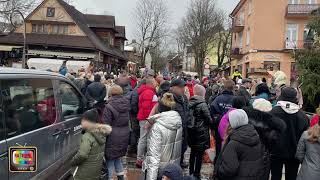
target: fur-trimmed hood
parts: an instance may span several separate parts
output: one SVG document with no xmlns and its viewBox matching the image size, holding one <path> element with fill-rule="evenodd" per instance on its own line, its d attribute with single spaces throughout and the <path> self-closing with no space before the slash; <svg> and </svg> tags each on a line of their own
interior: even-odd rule
<svg viewBox="0 0 320 180">
<path fill-rule="evenodd" d="M 112 127 L 110 125 L 95 123 L 91 123 L 88 128 L 85 129 L 85 132 L 92 134 L 92 136 L 96 139 L 99 144 L 104 144 L 106 141 L 106 136 L 110 134 L 112 131 Z"/>
<path fill-rule="evenodd" d="M 260 111 L 252 108 L 244 108 L 244 109 L 247 114 L 249 119 L 249 123 L 253 125 L 257 131 L 263 143 L 269 148 L 270 148 L 271 144 L 275 142 L 281 134 L 285 131 L 286 127 L 286 125 L 284 121 L 279 118 L 276 117 L 269 113 Z"/>
</svg>

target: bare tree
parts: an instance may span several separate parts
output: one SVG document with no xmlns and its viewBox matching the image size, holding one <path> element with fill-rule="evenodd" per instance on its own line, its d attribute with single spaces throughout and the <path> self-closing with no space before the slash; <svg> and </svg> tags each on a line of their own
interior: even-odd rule
<svg viewBox="0 0 320 180">
<path fill-rule="evenodd" d="M 231 40 L 231 36 L 232 34 L 230 28 L 230 24 L 228 24 L 227 29 L 220 29 L 217 35 L 217 37 L 216 41 L 214 45 L 217 46 L 217 59 L 218 67 L 221 67 L 224 62 L 225 58 L 229 57 L 230 53 Z"/>
<path fill-rule="evenodd" d="M 16 24 L 15 20 L 19 18 L 21 18 L 20 19 L 25 17 L 39 4 L 40 0 L 0 0 L 0 21 L 2 22 L 1 25 L 2 26 L 1 29 L 13 29 Z"/>
<path fill-rule="evenodd" d="M 223 28 L 223 24 L 222 19 L 223 19 L 222 14 L 220 10 L 216 8 L 216 0 L 192 0 L 186 16 L 183 20 L 178 30 L 180 32 L 180 36 L 185 44 L 191 47 L 195 55 L 195 63 L 196 69 L 200 76 L 204 75 L 203 74 L 203 70 L 204 60 L 208 53 L 210 49 L 210 45 L 211 45 L 215 38 L 217 33 Z"/>
<path fill-rule="evenodd" d="M 166 36 L 167 29 L 168 25 L 168 10 L 166 2 L 163 0 L 139 0 L 136 7 L 134 12 L 134 16 L 136 23 L 136 28 L 137 30 L 136 35 L 138 39 L 138 43 L 140 44 L 141 60 L 140 65 L 144 66 L 146 58 L 147 53 L 149 52 L 151 48 L 156 48 L 160 39 Z"/>
</svg>

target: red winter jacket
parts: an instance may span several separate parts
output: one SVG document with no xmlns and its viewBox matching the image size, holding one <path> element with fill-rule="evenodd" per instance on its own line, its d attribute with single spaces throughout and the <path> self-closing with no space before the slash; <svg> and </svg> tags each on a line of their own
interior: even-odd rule
<svg viewBox="0 0 320 180">
<path fill-rule="evenodd" d="M 311 120 L 311 127 L 316 126 L 314 125 L 318 124 L 319 120 L 319 114 L 318 116 L 317 114 L 313 116 Z"/>
<path fill-rule="evenodd" d="M 138 89 L 139 99 L 139 111 L 137 117 L 138 120 L 140 121 L 145 120 L 148 118 L 151 111 L 154 106 L 157 102 L 157 98 L 155 88 L 152 87 L 144 84 Z"/>
<path fill-rule="evenodd" d="M 190 94 L 190 98 L 194 96 L 194 94 L 193 90 L 194 86 L 193 83 L 189 83 L 191 84 L 187 83 L 186 85 L 188 89 Z"/>
</svg>

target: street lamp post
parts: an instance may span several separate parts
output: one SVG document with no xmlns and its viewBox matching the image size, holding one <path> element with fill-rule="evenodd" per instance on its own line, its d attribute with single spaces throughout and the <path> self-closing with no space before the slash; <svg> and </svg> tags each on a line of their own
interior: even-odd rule
<svg viewBox="0 0 320 180">
<path fill-rule="evenodd" d="M 22 68 L 25 69 L 26 67 L 26 24 L 24 16 L 22 12 L 18 10 L 14 10 L 11 15 L 10 18 L 11 23 L 16 29 L 16 25 L 12 22 L 12 18 L 15 12 L 16 13 L 17 13 L 22 17 L 23 21 L 24 30 L 23 33 L 23 47 L 22 62 Z"/>
</svg>

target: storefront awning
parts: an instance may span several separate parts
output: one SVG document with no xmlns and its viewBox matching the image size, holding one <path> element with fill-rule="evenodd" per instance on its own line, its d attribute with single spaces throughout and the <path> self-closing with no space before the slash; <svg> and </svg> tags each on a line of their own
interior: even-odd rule
<svg viewBox="0 0 320 180">
<path fill-rule="evenodd" d="M 23 46 L 16 46 L 4 45 L 0 45 L 0 51 L 9 51 L 9 52 L 13 50 L 11 49 L 18 48 L 23 48 Z"/>
<path fill-rule="evenodd" d="M 59 58 L 69 58 L 73 57 L 75 59 L 93 59 L 95 58 L 95 54 L 93 53 L 86 53 L 64 52 L 47 51 L 45 50 L 28 50 L 28 55 L 32 55 L 49 56 L 57 56 Z"/>
</svg>

